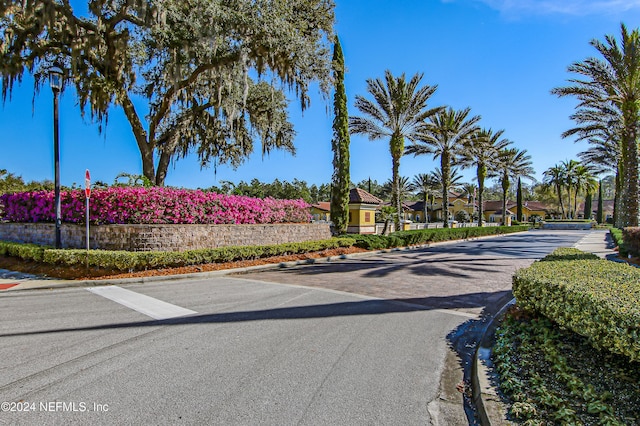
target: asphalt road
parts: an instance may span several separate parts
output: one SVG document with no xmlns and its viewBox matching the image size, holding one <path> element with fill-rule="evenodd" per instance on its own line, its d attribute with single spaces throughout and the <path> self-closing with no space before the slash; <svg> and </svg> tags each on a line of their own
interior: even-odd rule
<svg viewBox="0 0 640 426">
<path fill-rule="evenodd" d="M 124 289 L 100 294 L 83 288 L 5 293 L 0 295 L 0 403 L 0 424 L 345 424 L 460 424 L 461 414 L 448 415 L 442 404 L 441 378 L 451 349 L 461 345 L 460 334 L 483 323 L 483 310 L 509 292 L 511 272 L 560 246 L 572 246 L 585 232 L 534 232 L 524 234 L 296 268 L 238 276 L 120 286 Z"/>
</svg>

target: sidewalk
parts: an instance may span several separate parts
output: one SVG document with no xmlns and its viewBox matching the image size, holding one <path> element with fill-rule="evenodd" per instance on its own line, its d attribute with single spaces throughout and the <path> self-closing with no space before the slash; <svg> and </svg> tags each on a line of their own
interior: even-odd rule
<svg viewBox="0 0 640 426">
<path fill-rule="evenodd" d="M 602 258 L 610 259 L 616 257 L 617 253 L 614 249 L 615 246 L 608 230 L 597 230 L 591 232 L 577 243 L 576 243 L 574 247 L 580 250 L 593 253 Z"/>
</svg>

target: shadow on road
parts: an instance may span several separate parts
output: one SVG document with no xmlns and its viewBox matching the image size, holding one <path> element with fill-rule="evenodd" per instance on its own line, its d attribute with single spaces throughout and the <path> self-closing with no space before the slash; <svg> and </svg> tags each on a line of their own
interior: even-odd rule
<svg viewBox="0 0 640 426">
<path fill-rule="evenodd" d="M 287 320 L 369 315 L 375 315 L 441 309 L 452 309 L 479 308 L 484 307 L 487 301 L 503 297 L 511 292 L 505 291 L 493 293 L 473 293 L 469 294 L 443 297 L 433 297 L 398 299 L 376 299 L 357 301 L 257 310 L 194 315 L 164 320 L 155 320 L 118 323 L 79 327 L 55 328 L 0 334 L 0 337 L 10 337 L 59 333 L 156 326 L 168 325 L 214 324 L 274 320 Z"/>
</svg>

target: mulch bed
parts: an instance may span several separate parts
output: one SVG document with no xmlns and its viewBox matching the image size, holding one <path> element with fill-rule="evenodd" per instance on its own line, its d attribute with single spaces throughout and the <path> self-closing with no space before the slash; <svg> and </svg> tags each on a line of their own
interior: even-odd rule
<svg viewBox="0 0 640 426">
<path fill-rule="evenodd" d="M 368 251 L 354 246 L 346 248 L 339 248 L 301 254 L 277 256 L 260 259 L 208 264 L 130 272 L 125 272 L 118 270 L 107 270 L 93 267 L 88 269 L 84 266 L 60 266 L 44 264 L 11 257 L 0 256 L 0 269 L 15 271 L 54 278 L 76 280 L 93 280 L 109 278 L 115 279 L 139 277 L 162 276 L 205 272 L 262 265 L 313 259 Z"/>
</svg>

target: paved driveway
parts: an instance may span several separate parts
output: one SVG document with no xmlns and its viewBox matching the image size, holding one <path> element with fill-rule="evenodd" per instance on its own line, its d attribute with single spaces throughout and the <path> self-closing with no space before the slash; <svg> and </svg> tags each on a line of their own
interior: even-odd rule
<svg viewBox="0 0 640 426">
<path fill-rule="evenodd" d="M 238 276 L 180 280 L 95 291 L 82 288 L 0 293 L 0 403 L 0 424 L 266 424 L 271 425 L 466 424 L 460 396 L 453 390 L 473 345 L 474 330 L 480 329 L 485 315 L 477 316 L 483 308 L 509 292 L 511 272 L 562 245 L 571 246 L 584 232 L 535 232 L 523 234 L 303 267 Z"/>
<path fill-rule="evenodd" d="M 431 308 L 451 309 L 476 314 L 510 293 L 512 275 L 515 270 L 529 265 L 535 260 L 543 257 L 559 246 L 571 246 L 586 235 L 585 231 L 536 231 L 459 243 L 450 243 L 429 248 L 390 252 L 382 254 L 313 265 L 307 265 L 287 269 L 256 272 L 241 275 L 252 279 L 336 290 L 381 298 L 415 303 Z"/>
</svg>

